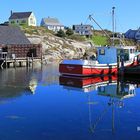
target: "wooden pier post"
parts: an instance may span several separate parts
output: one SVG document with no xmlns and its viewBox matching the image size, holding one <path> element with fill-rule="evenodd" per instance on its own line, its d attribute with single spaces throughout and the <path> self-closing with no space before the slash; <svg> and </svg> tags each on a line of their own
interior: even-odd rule
<svg viewBox="0 0 140 140">
<path fill-rule="evenodd" d="M 120 59 L 121 59 L 121 63 L 120 74 L 123 75 L 124 75 L 124 56 L 122 55 Z"/>
<path fill-rule="evenodd" d="M 16 58 L 15 56 L 14 62 L 14 66 L 16 69 Z"/>
<path fill-rule="evenodd" d="M 27 69 L 28 68 L 30 64 L 29 63 L 29 57 L 27 57 L 26 64 Z"/>
<path fill-rule="evenodd" d="M 41 55 L 41 66 L 43 63 L 43 55 Z"/>
<path fill-rule="evenodd" d="M 7 69 L 7 56 L 5 54 L 5 65 Z"/>
<path fill-rule="evenodd" d="M 22 62 L 19 62 L 19 66 L 22 67 Z"/>
<path fill-rule="evenodd" d="M 120 56 L 117 56 L 117 64 L 118 74 L 120 70 Z"/>
<path fill-rule="evenodd" d="M 34 64 L 34 57 L 32 52 L 32 69 L 34 66 L 33 67 Z"/>
</svg>

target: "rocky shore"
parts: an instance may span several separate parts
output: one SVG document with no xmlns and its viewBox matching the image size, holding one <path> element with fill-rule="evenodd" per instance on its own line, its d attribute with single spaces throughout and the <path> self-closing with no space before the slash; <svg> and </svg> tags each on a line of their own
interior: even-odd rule
<svg viewBox="0 0 140 140">
<path fill-rule="evenodd" d="M 88 41 L 80 42 L 74 40 L 63 38 L 58 37 L 49 33 L 48 34 L 42 35 L 26 34 L 27 37 L 31 43 L 36 44 L 42 44 L 43 48 L 43 55 L 45 59 L 54 60 L 59 59 L 57 60 L 68 59 L 78 59 L 82 58 L 86 51 L 87 55 L 89 51 L 89 55 L 95 55 L 94 50 L 92 53 L 91 50 L 95 48 L 94 47 L 92 43 Z"/>
</svg>

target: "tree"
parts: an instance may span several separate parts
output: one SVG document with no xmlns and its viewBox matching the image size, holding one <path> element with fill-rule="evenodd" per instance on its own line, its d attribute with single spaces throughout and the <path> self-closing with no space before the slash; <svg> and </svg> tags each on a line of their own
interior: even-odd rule
<svg viewBox="0 0 140 140">
<path fill-rule="evenodd" d="M 74 34 L 73 30 L 69 28 L 68 28 L 66 32 L 66 36 L 67 34 L 69 36 Z"/>
<path fill-rule="evenodd" d="M 65 32 L 61 29 L 57 32 L 56 36 L 57 34 L 58 37 L 62 37 L 62 38 L 66 36 Z"/>
</svg>

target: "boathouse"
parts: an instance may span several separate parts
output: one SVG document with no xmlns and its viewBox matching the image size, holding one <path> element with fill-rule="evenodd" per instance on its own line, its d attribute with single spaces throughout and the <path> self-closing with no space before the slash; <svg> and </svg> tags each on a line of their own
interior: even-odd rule
<svg viewBox="0 0 140 140">
<path fill-rule="evenodd" d="M 41 58 L 42 56 L 42 45 L 40 44 L 31 44 L 30 42 L 25 35 L 20 29 L 19 27 L 7 26 L 0 26 L 0 57 L 1 59 L 5 57 L 6 56 L 8 58 L 21 58 L 32 57 Z"/>
</svg>

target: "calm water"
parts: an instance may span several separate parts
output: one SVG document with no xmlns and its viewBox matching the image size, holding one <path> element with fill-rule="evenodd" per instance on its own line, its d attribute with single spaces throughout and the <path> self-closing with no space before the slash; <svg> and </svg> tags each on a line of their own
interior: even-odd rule
<svg viewBox="0 0 140 140">
<path fill-rule="evenodd" d="M 41 68 L 27 69 L 23 68 L 0 70 L 0 131 L 0 140 L 94 140 L 102 140 L 106 139 L 115 140 L 123 140 L 127 139 L 132 140 L 140 140 L 140 87 L 140 80 L 135 78 L 129 79 L 121 79 L 121 81 L 117 81 L 117 77 L 101 77 L 81 79 L 76 79 L 65 77 L 59 77 L 58 66 L 50 64 Z"/>
</svg>

